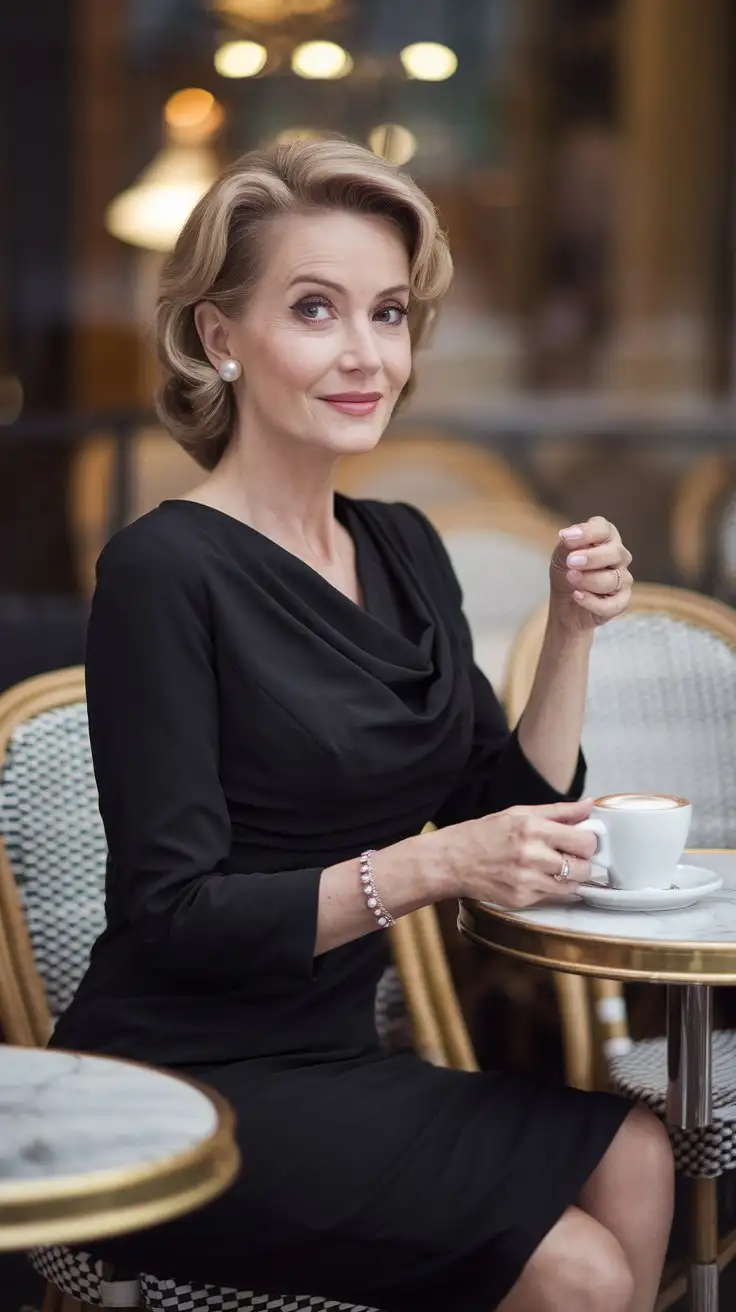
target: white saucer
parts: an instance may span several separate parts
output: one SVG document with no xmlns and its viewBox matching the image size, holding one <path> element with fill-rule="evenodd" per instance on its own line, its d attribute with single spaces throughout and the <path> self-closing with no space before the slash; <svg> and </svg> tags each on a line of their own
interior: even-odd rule
<svg viewBox="0 0 736 1312">
<path fill-rule="evenodd" d="M 626 912 L 639 911 L 660 911 L 688 907 L 694 904 L 707 894 L 717 891 L 723 885 L 722 877 L 703 867 L 682 864 L 677 866 L 672 878 L 672 886 L 665 888 L 650 888 L 618 890 L 603 882 L 580 885 L 580 896 L 586 904 L 597 909 Z"/>
</svg>

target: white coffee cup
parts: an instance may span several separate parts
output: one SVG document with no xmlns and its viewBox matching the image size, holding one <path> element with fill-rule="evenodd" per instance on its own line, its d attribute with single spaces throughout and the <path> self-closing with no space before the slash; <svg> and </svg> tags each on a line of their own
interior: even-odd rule
<svg viewBox="0 0 736 1312">
<path fill-rule="evenodd" d="M 596 799 L 589 818 L 576 826 L 593 831 L 598 837 L 598 846 L 591 860 L 591 865 L 607 871 L 611 886 L 620 889 L 663 888 L 671 884 L 686 842 L 692 816 L 691 802 L 679 797 L 649 793 L 617 793 Z"/>
</svg>

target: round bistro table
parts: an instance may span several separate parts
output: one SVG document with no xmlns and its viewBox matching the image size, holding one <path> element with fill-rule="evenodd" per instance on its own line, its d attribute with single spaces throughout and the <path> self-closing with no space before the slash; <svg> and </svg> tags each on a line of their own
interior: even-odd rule
<svg viewBox="0 0 736 1312">
<path fill-rule="evenodd" d="M 736 850 L 689 850 L 687 862 L 707 867 L 723 877 L 723 887 L 692 907 L 673 911 L 626 913 L 593 909 L 585 906 L 541 906 L 518 912 L 470 900 L 461 901 L 458 921 L 461 932 L 478 944 L 551 970 L 616 980 L 664 984 L 667 988 L 667 1046 L 668 1084 L 666 1113 L 669 1124 L 691 1130 L 712 1124 L 712 1075 L 713 985 L 736 985 Z M 696 1229 L 692 1237 L 688 1274 L 689 1303 L 692 1312 L 718 1312 L 717 1225 Z"/>
<path fill-rule="evenodd" d="M 197 1209 L 225 1190 L 238 1173 L 239 1157 L 234 1138 L 234 1115 L 222 1097 L 192 1082 L 140 1064 L 61 1051 L 0 1046 L 0 1251 L 25 1250 L 38 1246 L 79 1243 L 147 1228 Z"/>
</svg>

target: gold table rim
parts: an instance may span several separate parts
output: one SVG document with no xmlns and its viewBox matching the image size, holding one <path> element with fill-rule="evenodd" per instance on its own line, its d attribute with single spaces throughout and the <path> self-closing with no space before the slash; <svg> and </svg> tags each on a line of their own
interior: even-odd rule
<svg viewBox="0 0 736 1312">
<path fill-rule="evenodd" d="M 202 1094 L 216 1111 L 215 1129 L 193 1146 L 151 1162 L 75 1173 L 49 1179 L 0 1183 L 0 1251 L 11 1251 L 49 1244 L 89 1241 L 142 1229 L 180 1216 L 214 1199 L 234 1181 L 240 1166 L 240 1154 L 234 1138 L 235 1116 L 232 1108 L 225 1098 L 207 1085 L 179 1073 L 124 1058 L 54 1049 L 58 1054 L 134 1066 L 183 1084 Z M 30 1051 L 17 1045 L 1 1045 L 21 1051 Z"/>
<path fill-rule="evenodd" d="M 460 899 L 458 925 L 462 934 L 480 945 L 546 968 L 584 975 L 597 975 L 615 979 L 675 983 L 736 984 L 736 942 L 719 944 L 695 941 L 629 939 L 535 924 L 523 920 L 515 913 L 470 899 Z M 693 848 L 685 850 L 687 856 L 736 855 L 736 848 Z M 493 932 L 484 932 L 482 926 L 493 926 Z"/>
</svg>

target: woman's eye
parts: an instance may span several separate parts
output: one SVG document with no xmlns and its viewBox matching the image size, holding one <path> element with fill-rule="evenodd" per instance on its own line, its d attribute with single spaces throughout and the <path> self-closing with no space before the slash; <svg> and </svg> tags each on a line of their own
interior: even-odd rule
<svg viewBox="0 0 736 1312">
<path fill-rule="evenodd" d="M 392 326 L 398 326 L 407 318 L 408 311 L 404 306 L 397 304 L 390 304 L 382 307 L 376 312 L 376 316 L 380 321 Z"/>
<path fill-rule="evenodd" d="M 303 300 L 293 307 L 296 312 L 301 317 L 310 321 L 317 322 L 323 321 L 329 317 L 330 303 L 322 298 L 310 297 Z"/>
</svg>

